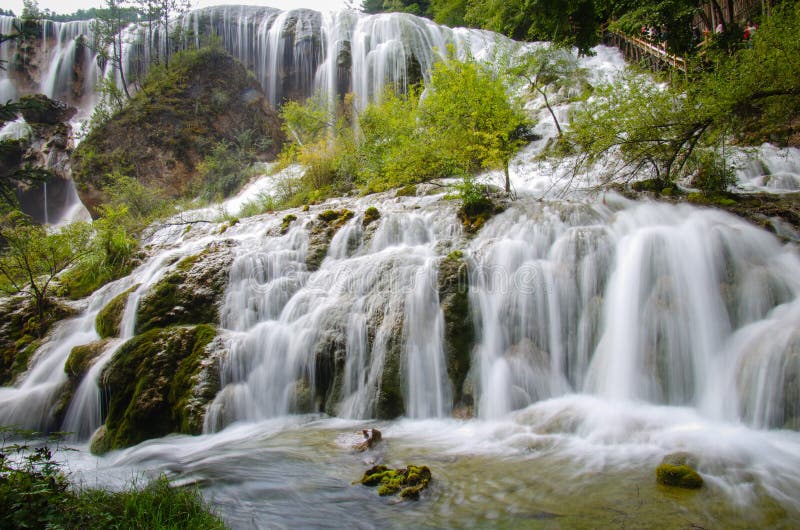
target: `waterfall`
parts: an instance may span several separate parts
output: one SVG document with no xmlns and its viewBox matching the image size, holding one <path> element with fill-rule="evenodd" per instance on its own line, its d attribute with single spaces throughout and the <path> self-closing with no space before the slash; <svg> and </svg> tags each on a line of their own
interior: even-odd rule
<svg viewBox="0 0 800 530">
<path fill-rule="evenodd" d="M 794 418 L 797 396 L 791 382 L 796 375 L 797 331 L 791 322 L 800 306 L 800 261 L 793 246 L 781 246 L 773 236 L 724 213 L 679 206 L 622 203 L 614 205 L 564 205 L 535 212 L 520 208 L 501 216 L 482 232 L 472 245 L 474 268 L 469 287 L 479 326 L 478 359 L 480 366 L 480 416 L 491 418 L 546 398 L 577 392 L 594 394 L 612 400 L 693 407 L 709 418 L 728 421 L 744 420 L 758 427 L 780 427 Z"/>
</svg>

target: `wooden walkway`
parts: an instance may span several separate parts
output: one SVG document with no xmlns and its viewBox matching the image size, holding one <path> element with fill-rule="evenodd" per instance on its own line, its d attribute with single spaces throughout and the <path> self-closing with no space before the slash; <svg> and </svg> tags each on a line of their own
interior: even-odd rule
<svg viewBox="0 0 800 530">
<path fill-rule="evenodd" d="M 643 64 L 656 71 L 662 71 L 668 68 L 674 69 L 686 73 L 686 60 L 682 57 L 668 53 L 665 49 L 657 45 L 642 39 L 617 32 L 608 31 L 606 34 L 606 42 L 611 45 L 618 47 L 628 61 Z"/>
</svg>

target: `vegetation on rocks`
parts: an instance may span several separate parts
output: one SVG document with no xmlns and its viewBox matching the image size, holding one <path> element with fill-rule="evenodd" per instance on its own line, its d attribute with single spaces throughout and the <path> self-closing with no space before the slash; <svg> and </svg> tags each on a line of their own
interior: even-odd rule
<svg viewBox="0 0 800 530">
<path fill-rule="evenodd" d="M 472 360 L 472 347 L 475 341 L 475 333 L 472 315 L 469 308 L 468 275 L 467 264 L 461 251 L 456 250 L 447 255 L 439 264 L 438 279 L 439 299 L 444 318 L 444 347 L 448 374 L 454 388 L 453 403 L 454 407 L 469 407 L 473 405 L 472 396 L 464 395 L 463 389 Z"/>
<path fill-rule="evenodd" d="M 131 293 L 137 289 L 139 285 L 136 285 L 112 299 L 98 314 L 96 320 L 96 327 L 98 334 L 101 338 L 116 337 L 120 336 L 120 326 L 127 301 Z"/>
<path fill-rule="evenodd" d="M 397 494 L 404 499 L 418 499 L 422 491 L 427 488 L 432 478 L 431 470 L 426 466 L 411 465 L 400 469 L 391 469 L 383 465 L 377 465 L 367 470 L 359 482 L 367 487 L 377 487 L 379 496 L 388 496 Z"/>
<path fill-rule="evenodd" d="M 103 453 L 113 449 L 131 446 L 147 439 L 160 437 L 170 433 L 200 434 L 205 411 L 204 406 L 216 393 L 219 383 L 206 385 L 202 395 L 196 395 L 194 389 L 199 384 L 207 347 L 216 335 L 216 329 L 206 324 L 193 327 L 174 327 L 150 330 L 130 340 L 117 351 L 102 375 L 102 383 L 108 399 L 108 411 L 103 432 L 96 435 L 92 442 L 92 452 Z"/>
<path fill-rule="evenodd" d="M 94 216 L 101 214 L 97 207 L 109 200 L 106 191 L 109 175 L 120 174 L 132 177 L 146 186 L 157 188 L 170 198 L 204 195 L 214 197 L 231 193 L 245 178 L 242 167 L 259 156 L 272 157 L 282 142 L 277 117 L 264 100 L 257 80 L 217 45 L 176 54 L 168 69 L 163 65 L 153 66 L 141 88 L 125 106 L 108 119 L 94 127 L 75 152 L 73 175 L 82 199 Z M 269 147 L 261 139 L 270 139 Z"/>
<path fill-rule="evenodd" d="M 149 289 L 141 298 L 137 308 L 135 333 L 140 334 L 151 329 L 180 324 L 192 324 L 215 323 L 219 321 L 218 308 L 228 281 L 228 270 L 233 258 L 227 250 L 227 244 L 223 242 L 212 245 L 197 255 L 187 257 L 176 264 L 175 269 Z"/>
<path fill-rule="evenodd" d="M 656 479 L 659 484 L 665 486 L 669 486 L 687 489 L 700 489 L 703 485 L 703 479 L 696 471 L 687 465 L 683 464 L 678 465 L 667 463 L 661 463 L 656 470 Z"/>
</svg>

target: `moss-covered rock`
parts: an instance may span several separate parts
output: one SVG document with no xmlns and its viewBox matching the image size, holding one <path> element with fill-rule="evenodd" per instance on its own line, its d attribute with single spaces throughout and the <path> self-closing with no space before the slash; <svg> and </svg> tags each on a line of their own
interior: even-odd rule
<svg viewBox="0 0 800 530">
<path fill-rule="evenodd" d="M 439 299 L 444 318 L 444 345 L 448 374 L 454 389 L 454 407 L 460 408 L 473 406 L 472 396 L 464 394 L 463 388 L 471 363 L 471 354 L 475 339 L 474 325 L 469 305 L 467 264 L 461 251 L 456 250 L 449 254 L 440 262 L 438 276 Z"/>
<path fill-rule="evenodd" d="M 26 296 L 17 296 L 4 299 L 0 309 L 0 385 L 7 385 L 13 383 L 18 376 L 27 370 L 30 359 L 41 344 L 42 339 L 52 324 L 73 314 L 73 309 L 54 301 L 47 305 L 43 322 Z"/>
<path fill-rule="evenodd" d="M 458 217 L 466 233 L 472 234 L 477 233 L 491 217 L 506 210 L 506 204 L 499 199 L 488 196 L 484 196 L 481 200 L 475 200 L 471 202 L 463 204 L 457 213 Z"/>
<path fill-rule="evenodd" d="M 103 352 L 108 344 L 109 340 L 100 340 L 84 345 L 77 346 L 72 349 L 68 358 L 64 366 L 64 370 L 70 380 L 80 381 L 89 369 Z"/>
<path fill-rule="evenodd" d="M 96 318 L 96 329 L 100 338 L 118 337 L 120 334 L 120 327 L 123 314 L 129 295 L 139 287 L 136 285 L 117 296 L 108 303 L 98 314 Z"/>
<path fill-rule="evenodd" d="M 379 211 L 376 207 L 372 206 L 373 207 L 368 207 L 365 211 L 363 218 L 362 224 L 365 228 L 372 223 L 380 219 L 381 215 Z"/>
<path fill-rule="evenodd" d="M 209 346 L 216 334 L 215 328 L 207 324 L 193 327 L 176 327 L 150 330 L 130 340 L 118 350 L 102 374 L 103 385 L 108 401 L 108 410 L 103 438 L 93 441 L 92 447 L 99 452 L 131 446 L 151 438 L 161 437 L 171 433 L 200 434 L 205 408 L 219 389 L 219 379 L 212 382 L 200 381 L 205 359 L 209 356 Z M 203 388 L 198 396 L 197 387 Z"/>
<path fill-rule="evenodd" d="M 290 226 L 293 222 L 297 220 L 297 216 L 293 214 L 288 214 L 283 217 L 280 229 L 280 234 L 286 234 L 288 231 Z"/>
<path fill-rule="evenodd" d="M 310 233 L 309 242 L 305 260 L 307 269 L 312 272 L 317 270 L 327 254 L 330 243 L 337 231 L 348 221 L 353 218 L 354 214 L 351 210 L 344 209 L 340 210 L 326 210 L 320 213 L 315 221 L 309 227 Z"/>
<path fill-rule="evenodd" d="M 371 487 L 378 487 L 378 495 L 385 496 L 399 494 L 402 499 L 418 499 L 421 491 L 427 488 L 432 478 L 431 470 L 426 466 L 420 466 L 410 465 L 405 468 L 397 469 L 391 469 L 383 465 L 377 465 L 366 471 L 359 483 Z"/>
<path fill-rule="evenodd" d="M 77 109 L 68 106 L 63 102 L 50 99 L 45 94 L 32 94 L 20 98 L 19 103 L 20 112 L 25 120 L 30 124 L 39 124 L 54 125 L 71 120 L 77 112 Z"/>
<path fill-rule="evenodd" d="M 417 195 L 417 185 L 410 184 L 397 189 L 396 194 L 397 197 L 409 197 Z"/>
<path fill-rule="evenodd" d="M 376 406 L 376 416 L 380 419 L 393 419 L 403 415 L 405 411 L 405 406 L 403 390 L 402 367 L 403 324 L 401 319 L 395 324 L 393 332 L 388 342 L 384 360 L 382 372 L 380 378 Z"/>
<path fill-rule="evenodd" d="M 267 160 L 280 151 L 283 139 L 278 116 L 265 99 L 259 83 L 239 62 L 219 46 L 180 52 L 171 60 L 169 70 L 153 67 L 141 87 L 126 106 L 105 123 L 95 127 L 76 149 L 73 159 L 73 174 L 81 199 L 93 215 L 99 214 L 98 206 L 107 200 L 105 188 L 109 182 L 108 175 L 119 173 L 128 175 L 172 198 L 191 196 L 202 183 L 197 181 L 197 167 L 206 155 L 223 142 L 235 144 L 242 131 L 250 131 L 253 138 L 267 138 L 271 140 L 269 147 L 261 154 Z"/>
<path fill-rule="evenodd" d="M 135 330 L 136 334 L 140 334 L 151 329 L 181 324 L 219 323 L 218 308 L 229 278 L 228 272 L 233 259 L 229 242 L 217 242 L 200 253 L 183 259 L 175 266 L 174 270 L 153 286 L 140 300 L 137 310 Z"/>
<path fill-rule="evenodd" d="M 656 468 L 656 477 L 657 483 L 661 485 L 689 489 L 698 489 L 702 487 L 704 482 L 701 476 L 693 469 L 689 466 L 684 464 L 675 464 L 663 462 Z"/>
</svg>

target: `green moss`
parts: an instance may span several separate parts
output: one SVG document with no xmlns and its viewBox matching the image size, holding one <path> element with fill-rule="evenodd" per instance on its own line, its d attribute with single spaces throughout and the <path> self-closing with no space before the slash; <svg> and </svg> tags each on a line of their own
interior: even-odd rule
<svg viewBox="0 0 800 530">
<path fill-rule="evenodd" d="M 401 197 L 408 197 L 417 195 L 417 186 L 413 184 L 410 184 L 397 189 L 396 196 Z"/>
<path fill-rule="evenodd" d="M 213 397 L 214 391 L 202 396 L 195 396 L 193 391 L 201 370 L 206 348 L 216 334 L 215 329 L 207 324 L 189 328 L 179 327 L 150 330 L 130 340 L 119 349 L 103 372 L 102 378 L 108 401 L 108 413 L 105 424 L 106 431 L 102 439 L 93 444 L 99 451 L 131 446 L 151 438 L 161 437 L 173 432 L 198 434 L 203 421 L 198 412 Z M 194 400 L 201 402 L 193 410 L 189 405 Z"/>
<path fill-rule="evenodd" d="M 337 210 L 329 210 L 322 211 L 318 216 L 318 219 L 325 223 L 340 226 L 350 219 L 354 216 L 354 212 L 347 209 Z"/>
<path fill-rule="evenodd" d="M 43 323 L 26 297 L 8 298 L 0 309 L 0 385 L 7 385 L 13 383 L 17 377 L 26 371 L 30 360 L 42 342 L 42 338 L 49 329 L 52 324 L 73 314 L 71 309 L 58 303 L 50 303 L 45 310 Z"/>
<path fill-rule="evenodd" d="M 63 369 L 70 379 L 79 381 L 85 374 L 94 362 L 104 350 L 108 343 L 106 340 L 91 342 L 90 344 L 77 346 L 72 349 Z"/>
<path fill-rule="evenodd" d="M 138 288 L 137 284 L 116 297 L 103 308 L 98 314 L 96 318 L 96 329 L 101 339 L 119 336 L 120 332 L 120 326 L 125 306 L 127 302 L 129 295 Z"/>
<path fill-rule="evenodd" d="M 288 214 L 283 217 L 280 229 L 280 234 L 286 234 L 288 231 L 291 224 L 292 223 L 297 220 L 297 216 L 292 214 Z"/>
<path fill-rule="evenodd" d="M 701 476 L 693 469 L 687 465 L 683 464 L 678 465 L 667 463 L 661 463 L 656 470 L 656 479 L 659 484 L 666 486 L 677 487 L 687 489 L 698 489 L 702 487 L 704 482 Z"/>
<path fill-rule="evenodd" d="M 228 280 L 228 266 L 232 260 L 232 256 L 222 243 L 217 247 L 210 247 L 199 254 L 184 259 L 177 264 L 175 270 L 168 274 L 147 291 L 139 302 L 137 309 L 135 333 L 140 334 L 151 329 L 181 324 L 218 323 L 217 307 Z"/>
<path fill-rule="evenodd" d="M 417 499 L 421 491 L 427 488 L 432 478 L 431 470 L 426 466 L 420 466 L 410 465 L 405 468 L 397 469 L 391 469 L 386 466 L 378 465 L 367 470 L 359 482 L 366 486 L 378 488 L 377 492 L 381 496 L 387 496 L 399 493 L 403 499 Z"/>
<path fill-rule="evenodd" d="M 378 220 L 381 216 L 379 210 L 374 206 L 372 207 L 368 207 L 365 211 L 362 224 L 365 227 L 374 222 Z"/>
<path fill-rule="evenodd" d="M 709 195 L 701 193 L 691 193 L 687 195 L 687 200 L 691 203 L 699 205 L 729 207 L 737 205 L 737 201 L 730 197 L 718 194 Z"/>
<path fill-rule="evenodd" d="M 494 201 L 488 197 L 485 196 L 480 199 L 463 204 L 457 213 L 464 229 L 468 233 L 475 233 L 479 231 L 491 217 L 505 210 L 503 205 Z"/>
</svg>

